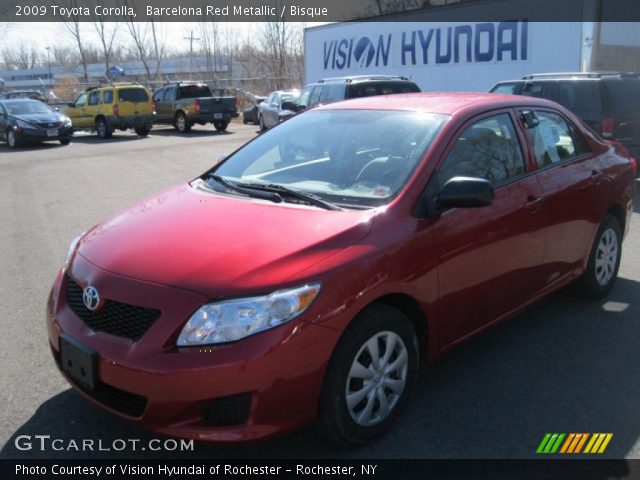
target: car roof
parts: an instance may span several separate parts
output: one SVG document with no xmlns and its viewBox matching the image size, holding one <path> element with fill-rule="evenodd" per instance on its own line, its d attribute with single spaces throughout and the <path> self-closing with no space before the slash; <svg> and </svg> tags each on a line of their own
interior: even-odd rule
<svg viewBox="0 0 640 480">
<path fill-rule="evenodd" d="M 557 104 L 545 99 L 533 97 L 473 92 L 425 92 L 419 93 L 396 94 L 364 97 L 324 105 L 314 109 L 323 110 L 346 109 L 416 111 L 452 115 L 461 111 L 485 111 L 489 109 L 507 108 L 520 106 L 547 107 L 557 108 Z"/>
<path fill-rule="evenodd" d="M 44 103 L 37 99 L 25 98 L 8 98 L 6 99 L 0 99 L 3 103 L 10 104 L 26 103 L 33 102 Z"/>
</svg>

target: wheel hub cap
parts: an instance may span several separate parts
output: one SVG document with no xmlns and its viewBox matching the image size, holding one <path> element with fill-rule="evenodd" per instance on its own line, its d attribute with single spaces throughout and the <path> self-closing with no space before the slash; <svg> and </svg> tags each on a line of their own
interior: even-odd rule
<svg viewBox="0 0 640 480">
<path fill-rule="evenodd" d="M 618 257 L 618 249 L 619 249 L 617 236 L 615 232 L 611 227 L 602 232 L 596 251 L 595 264 L 595 271 L 596 279 L 600 285 L 605 286 L 610 282 L 614 275 Z"/>
<path fill-rule="evenodd" d="M 372 336 L 360 349 L 353 362 L 347 378 L 346 393 L 347 408 L 352 419 L 361 426 L 373 426 L 385 420 L 397 405 L 405 389 L 408 365 L 408 352 L 402 339 L 395 332 L 385 331 Z"/>
</svg>

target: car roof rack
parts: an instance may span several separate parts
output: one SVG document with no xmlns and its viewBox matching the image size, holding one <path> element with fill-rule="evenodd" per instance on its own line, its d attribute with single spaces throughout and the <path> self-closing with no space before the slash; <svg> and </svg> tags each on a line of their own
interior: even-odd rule
<svg viewBox="0 0 640 480">
<path fill-rule="evenodd" d="M 604 71 L 595 71 L 591 72 L 567 72 L 549 73 L 531 74 L 523 76 L 522 80 L 553 78 L 600 78 L 608 76 L 631 77 L 639 77 L 640 73 L 636 72 L 605 71 Z"/>
<path fill-rule="evenodd" d="M 355 75 L 357 76 L 335 77 L 330 77 L 319 80 L 317 83 L 336 83 L 340 82 L 349 83 L 362 81 L 393 80 L 398 80 L 407 81 L 410 79 L 404 76 L 394 75 Z"/>
<path fill-rule="evenodd" d="M 178 80 L 174 81 L 171 81 L 164 84 L 163 87 L 165 86 L 180 85 L 184 84 L 185 85 L 206 85 L 206 82 L 202 81 L 192 80 Z"/>
<path fill-rule="evenodd" d="M 86 88 L 84 92 L 88 92 L 101 88 L 115 87 L 124 86 L 143 86 L 138 82 L 110 82 L 106 83 L 102 83 L 98 85 L 94 85 Z"/>
</svg>

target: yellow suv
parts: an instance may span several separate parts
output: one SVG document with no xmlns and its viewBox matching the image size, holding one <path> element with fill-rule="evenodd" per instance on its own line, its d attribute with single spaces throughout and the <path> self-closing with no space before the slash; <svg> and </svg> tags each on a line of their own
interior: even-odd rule
<svg viewBox="0 0 640 480">
<path fill-rule="evenodd" d="M 152 127 L 155 114 L 151 93 L 144 86 L 134 83 L 117 83 L 103 86 L 89 88 L 67 107 L 61 111 L 73 121 L 74 130 L 95 130 L 100 138 L 109 138 L 116 129 L 124 130 L 133 128 L 138 135 L 147 136 Z"/>
</svg>

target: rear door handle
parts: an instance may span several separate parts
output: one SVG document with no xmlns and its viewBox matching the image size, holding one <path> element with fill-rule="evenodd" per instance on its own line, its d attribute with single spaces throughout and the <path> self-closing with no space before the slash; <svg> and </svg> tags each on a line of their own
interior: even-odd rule
<svg viewBox="0 0 640 480">
<path fill-rule="evenodd" d="M 537 211 L 541 205 L 544 198 L 543 196 L 539 196 L 537 197 L 533 195 L 529 195 L 526 200 L 524 206 L 527 209 L 533 212 Z"/>
</svg>

